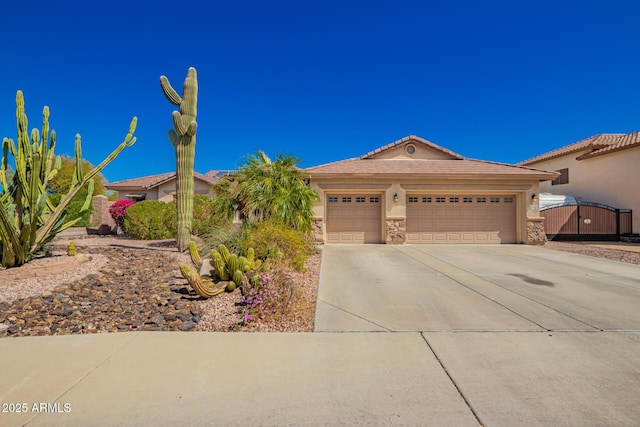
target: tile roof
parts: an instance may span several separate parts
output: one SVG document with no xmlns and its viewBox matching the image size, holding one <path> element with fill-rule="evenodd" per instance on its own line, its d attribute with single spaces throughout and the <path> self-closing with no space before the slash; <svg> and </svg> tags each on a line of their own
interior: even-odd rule
<svg viewBox="0 0 640 427">
<path fill-rule="evenodd" d="M 431 175 L 435 176 L 464 175 L 477 175 L 482 174 L 486 175 L 532 177 L 543 179 L 552 179 L 556 177 L 557 173 L 520 166 L 471 159 L 449 160 L 409 160 L 371 159 L 354 158 L 312 167 L 305 170 L 312 178 L 324 175 L 342 174 L 353 175 L 368 175 L 379 174 L 404 176 Z"/>
<path fill-rule="evenodd" d="M 531 178 L 544 180 L 557 178 L 557 173 L 522 166 L 471 159 L 467 159 L 460 155 L 445 149 L 416 136 L 409 136 L 370 152 L 360 157 L 333 162 L 311 167 L 305 169 L 312 179 L 319 176 L 342 175 L 370 176 L 378 174 L 392 175 L 400 177 L 419 176 L 448 176 L 469 177 L 475 175 L 493 175 L 497 177 L 508 177 Z M 423 143 L 430 147 L 448 154 L 452 159 L 381 159 L 372 157 L 383 151 L 394 147 L 410 140 L 414 142 Z"/>
<path fill-rule="evenodd" d="M 634 147 L 640 146 L 640 130 L 632 133 L 622 135 L 618 137 L 616 143 L 610 144 L 593 152 L 584 154 L 577 159 L 581 160 L 601 155 Z"/>
<path fill-rule="evenodd" d="M 636 146 L 640 146 L 640 131 L 628 134 L 599 134 L 537 156 L 519 163 L 519 165 L 531 165 L 543 161 L 587 150 L 591 150 L 576 158 L 581 160 Z"/>
<path fill-rule="evenodd" d="M 105 185 L 105 188 L 110 190 L 129 189 L 140 189 L 149 190 L 175 178 L 176 174 L 174 171 L 166 173 L 148 176 L 113 182 Z M 214 184 L 218 180 L 206 175 L 194 171 L 194 178 L 201 180 L 210 184 Z"/>
</svg>

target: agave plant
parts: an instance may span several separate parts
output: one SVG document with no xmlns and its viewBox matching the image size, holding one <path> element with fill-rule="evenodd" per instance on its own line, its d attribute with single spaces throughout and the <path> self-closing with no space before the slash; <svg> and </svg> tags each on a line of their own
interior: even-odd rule
<svg viewBox="0 0 640 427">
<path fill-rule="evenodd" d="M 29 134 L 27 117 L 25 113 L 23 92 L 18 91 L 16 97 L 16 111 L 18 135 L 17 143 L 12 139 L 5 137 L 2 142 L 3 156 L 0 165 L 0 237 L 0 261 L 3 266 L 10 267 L 23 265 L 39 250 L 59 233 L 75 224 L 80 218 L 70 221 L 66 221 L 66 208 L 76 194 L 87 184 L 88 194 L 81 211 L 89 208 L 94 187 L 93 177 L 106 167 L 125 148 L 134 144 L 136 139 L 133 135 L 137 124 L 137 118 L 133 117 L 126 137 L 106 159 L 86 174 L 82 170 L 81 136 L 76 134 L 75 147 L 75 159 L 76 165 L 69 191 L 63 196 L 57 206 L 53 206 L 47 190 L 47 183 L 55 176 L 61 165 L 60 157 L 55 155 L 56 136 L 55 131 L 49 128 L 49 109 L 46 105 L 43 110 L 42 131 L 34 127 Z M 7 181 L 7 173 L 10 167 L 9 154 L 14 158 L 15 171 L 11 179 Z"/>
</svg>

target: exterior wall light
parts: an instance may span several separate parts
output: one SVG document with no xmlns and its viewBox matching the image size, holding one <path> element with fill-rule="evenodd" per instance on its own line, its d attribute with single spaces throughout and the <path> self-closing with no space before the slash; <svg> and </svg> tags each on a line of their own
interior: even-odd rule
<svg viewBox="0 0 640 427">
<path fill-rule="evenodd" d="M 537 194 L 534 193 L 531 197 L 532 202 L 535 203 L 536 203 L 538 199 Z"/>
<path fill-rule="evenodd" d="M 396 192 L 393 197 L 393 201 L 396 202 L 398 202 L 398 195 Z"/>
</svg>

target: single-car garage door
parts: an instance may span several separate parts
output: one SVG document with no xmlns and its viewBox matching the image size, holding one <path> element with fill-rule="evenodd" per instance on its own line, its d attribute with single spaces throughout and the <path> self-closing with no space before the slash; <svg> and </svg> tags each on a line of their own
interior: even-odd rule
<svg viewBox="0 0 640 427">
<path fill-rule="evenodd" d="M 355 194 L 338 194 L 327 196 L 326 228 L 327 236 L 327 243 L 380 243 L 382 234 L 381 227 L 381 197 L 377 195 Z"/>
<path fill-rule="evenodd" d="M 492 195 L 473 196 L 429 195 L 407 195 L 407 243 L 516 243 L 516 213 L 514 196 Z"/>
</svg>

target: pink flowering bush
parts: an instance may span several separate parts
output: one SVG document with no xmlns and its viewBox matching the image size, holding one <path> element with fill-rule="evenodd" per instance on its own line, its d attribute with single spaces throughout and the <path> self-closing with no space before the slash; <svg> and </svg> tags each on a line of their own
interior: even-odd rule
<svg viewBox="0 0 640 427">
<path fill-rule="evenodd" d="M 111 205 L 109 208 L 109 212 L 114 221 L 121 230 L 124 230 L 124 220 L 127 209 L 132 205 L 136 203 L 129 200 L 119 200 Z"/>
<path fill-rule="evenodd" d="M 281 265 L 274 265 L 261 274 L 259 285 L 255 288 L 251 288 L 248 294 L 242 296 L 240 304 L 239 320 L 235 324 L 231 326 L 233 328 L 247 325 L 253 322 L 263 322 L 271 320 L 277 320 L 288 311 L 292 304 L 294 295 L 295 283 L 291 271 L 288 267 Z"/>
</svg>

